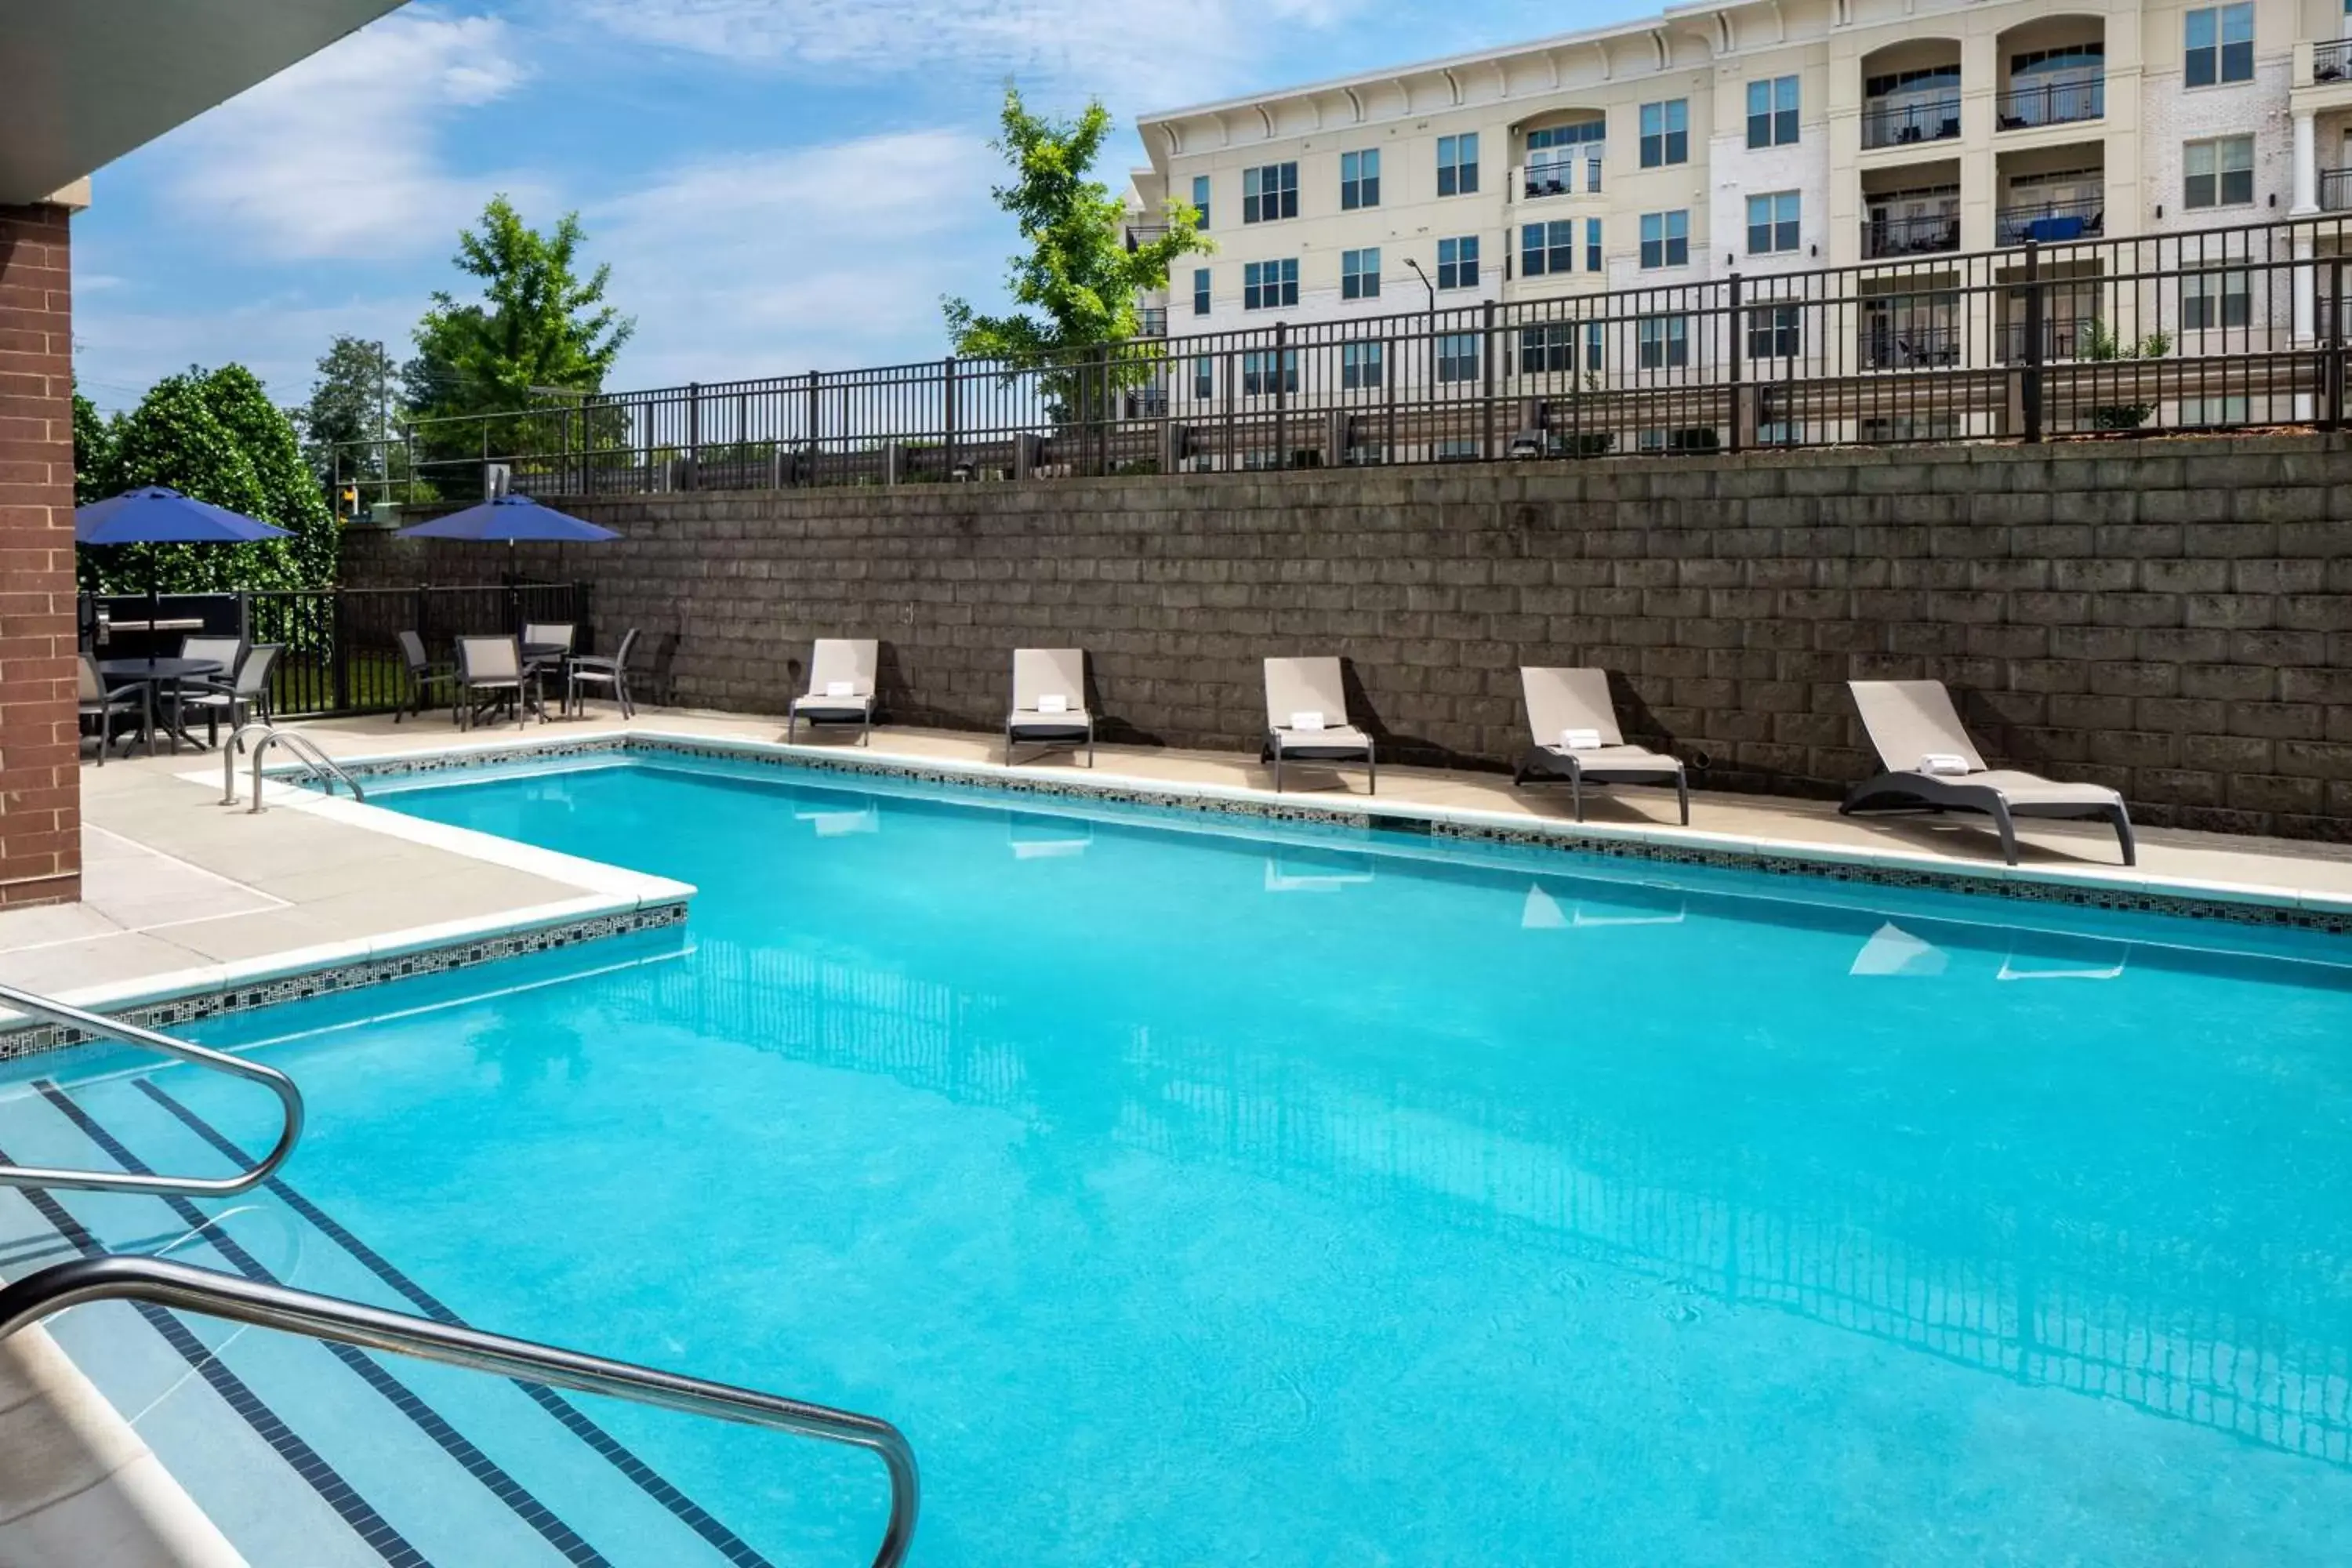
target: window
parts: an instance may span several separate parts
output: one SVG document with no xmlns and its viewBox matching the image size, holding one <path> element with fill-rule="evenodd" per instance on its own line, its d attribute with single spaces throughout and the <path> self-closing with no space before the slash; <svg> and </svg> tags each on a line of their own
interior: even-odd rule
<svg viewBox="0 0 2352 1568">
<path fill-rule="evenodd" d="M 1663 369 L 1684 368 L 1688 365 L 1688 319 L 1681 316 L 1659 317 L 1641 317 L 1636 321 L 1637 364 L 1642 369 Z"/>
<path fill-rule="evenodd" d="M 1748 251 L 1751 256 L 1795 251 L 1800 248 L 1800 192 L 1784 192 L 1747 198 Z"/>
<path fill-rule="evenodd" d="M 1214 395 L 1213 364 L 1213 356 L 1201 355 L 1195 357 L 1193 368 L 1193 395 L 1196 399 L 1211 400 Z"/>
<path fill-rule="evenodd" d="M 1278 260 L 1245 263 L 1244 310 L 1248 310 L 1296 306 L 1298 300 L 1298 263 L 1295 258 Z"/>
<path fill-rule="evenodd" d="M 1671 212 L 1645 214 L 1641 218 L 1641 240 L 1640 265 L 1644 268 L 1681 266 L 1688 263 L 1688 212 L 1678 208 Z"/>
<path fill-rule="evenodd" d="M 1341 380 L 1343 389 L 1352 390 L 1376 388 L 1382 384 L 1383 345 L 1377 342 L 1354 342 L 1341 344 Z"/>
<path fill-rule="evenodd" d="M 2191 88 L 2252 79 L 2254 17 L 2252 3 L 2193 8 L 2185 13 L 2184 83 Z"/>
<path fill-rule="evenodd" d="M 1640 166 L 1649 168 L 1685 163 L 1688 161 L 1688 100 L 1679 99 L 1641 105 L 1640 111 Z"/>
<path fill-rule="evenodd" d="M 1526 173 L 1527 195 L 1530 197 L 1570 194 L 1576 188 L 1575 165 L 1580 159 L 1586 165 L 1586 191 L 1598 193 L 1601 188 L 1601 171 L 1606 123 L 1603 118 L 1530 130 L 1527 137 L 1528 156 Z"/>
<path fill-rule="evenodd" d="M 1375 150 L 1342 153 L 1340 163 L 1341 176 L 1340 205 L 1343 210 L 1374 207 L 1380 205 L 1380 152 Z"/>
<path fill-rule="evenodd" d="M 1475 236 L 1439 240 L 1437 250 L 1438 259 L 1436 287 L 1441 289 L 1475 288 L 1479 281 L 1479 240 Z"/>
<path fill-rule="evenodd" d="M 2253 202 L 2253 139 L 2247 135 L 2187 142 L 2184 151 L 2184 206 L 2192 209 L 2250 205 Z"/>
<path fill-rule="evenodd" d="M 1521 232 L 1520 274 L 1526 278 L 1572 272 L 1575 257 L 1575 223 L 1572 219 L 1523 225 Z"/>
<path fill-rule="evenodd" d="M 1585 222 L 1586 270 L 1597 274 L 1602 270 L 1602 221 L 1598 218 L 1590 218 Z"/>
<path fill-rule="evenodd" d="M 1378 247 L 1341 252 L 1341 289 L 1343 300 L 1378 298 L 1381 290 L 1381 257 Z"/>
<path fill-rule="evenodd" d="M 1797 358 L 1802 356 L 1802 327 L 1801 308 L 1795 305 L 1774 305 L 1750 310 L 1747 351 L 1752 360 Z"/>
<path fill-rule="evenodd" d="M 1211 269 L 1206 268 L 1193 268 L 1192 291 L 1192 311 L 1195 315 L 1208 315 L 1211 310 Z"/>
<path fill-rule="evenodd" d="M 2223 270 L 2193 274 L 2184 277 L 2181 283 L 2180 327 L 2187 331 L 2247 326 L 2251 321 L 2251 276 L 2246 270 Z"/>
<path fill-rule="evenodd" d="M 1206 174 L 1193 176 L 1192 183 L 1192 204 L 1199 214 L 1198 227 L 1203 231 L 1211 227 L 1210 214 L 1211 178 Z"/>
<path fill-rule="evenodd" d="M 1747 146 L 1753 150 L 1796 143 L 1799 140 L 1800 78 L 1792 75 L 1747 84 Z"/>
<path fill-rule="evenodd" d="M 1472 194 L 1478 190 L 1478 137 L 1475 132 L 1459 135 L 1439 137 L 1438 143 L 1437 194 L 1441 196 Z"/>
<path fill-rule="evenodd" d="M 1480 333 L 1444 333 L 1437 340 L 1437 379 L 1441 384 L 1476 381 L 1479 377 Z"/>
<path fill-rule="evenodd" d="M 1554 323 L 1522 329 L 1519 334 L 1519 371 L 1525 374 L 1574 372 L 1576 366 L 1574 323 Z"/>
<path fill-rule="evenodd" d="M 1297 393 L 1298 384 L 1296 350 L 1280 350 L 1281 384 L 1277 389 L 1276 373 L 1276 351 L 1246 351 L 1242 357 L 1243 396 L 1272 395 L 1278 390 L 1286 395 Z"/>
<path fill-rule="evenodd" d="M 1295 161 L 1244 169 L 1243 221 L 1246 225 L 1297 216 L 1297 166 Z"/>
</svg>

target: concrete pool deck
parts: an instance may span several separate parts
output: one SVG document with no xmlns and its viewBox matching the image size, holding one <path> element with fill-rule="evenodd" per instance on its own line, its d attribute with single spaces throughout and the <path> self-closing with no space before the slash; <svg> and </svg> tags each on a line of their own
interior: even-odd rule
<svg viewBox="0 0 2352 1568">
<path fill-rule="evenodd" d="M 259 816 L 220 804 L 220 758 L 185 752 L 84 765 L 85 902 L 0 913 L 0 980 L 93 1006 L 190 993 L 685 900 L 689 888 L 372 809 L 294 796 Z M 2021 867 L 2002 868 L 1989 823 L 1967 816 L 1846 820 L 1829 803 L 1694 792 L 1690 827 L 1675 825 L 1671 792 L 1633 788 L 1589 796 L 1586 824 L 1576 827 L 1563 790 L 1515 791 L 1507 776 L 1384 765 L 1377 796 L 1364 796 L 1361 774 L 1291 766 L 1292 790 L 1274 797 L 1265 770 L 1248 755 L 1105 745 L 1092 772 L 1064 753 L 1004 769 L 996 735 L 884 727 L 866 748 L 832 734 L 789 753 L 939 772 L 949 776 L 1187 794 L 1214 800 L 1357 808 L 1486 825 L 1519 824 L 1602 845 L 1632 840 L 1820 861 L 1824 869 L 1864 864 L 1906 871 L 2033 880 L 2352 914 L 2352 847 L 2145 828 L 2137 868 L 2120 868 L 2112 834 L 2093 825 L 2021 823 Z M 436 714 L 395 725 L 387 715 L 291 725 L 343 761 L 602 742 L 631 734 L 782 750 L 782 726 L 775 718 L 645 710 L 632 721 L 611 717 L 458 732 Z"/>
</svg>

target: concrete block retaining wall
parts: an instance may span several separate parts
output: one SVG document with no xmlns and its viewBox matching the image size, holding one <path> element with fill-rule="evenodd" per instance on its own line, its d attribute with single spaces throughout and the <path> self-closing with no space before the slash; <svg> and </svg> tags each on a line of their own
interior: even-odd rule
<svg viewBox="0 0 2352 1568">
<path fill-rule="evenodd" d="M 1527 745 L 1516 670 L 1521 663 L 1599 664 L 1613 672 L 1630 731 L 1693 761 L 1702 788 L 1832 795 L 1871 766 L 1843 681 L 1851 678 L 1936 677 L 1949 682 L 1990 759 L 2119 787 L 2148 823 L 2352 840 L 2352 437 L 2305 436 L 1989 446 L 1051 482 L 658 495 L 572 505 L 628 536 L 616 546 L 524 550 L 526 570 L 593 583 L 599 646 L 643 626 L 648 695 L 687 705 L 778 713 L 804 680 L 808 640 L 822 634 L 880 637 L 888 719 L 987 730 L 1001 724 L 1013 645 L 1085 646 L 1110 738 L 1253 749 L 1264 714 L 1259 659 L 1267 653 L 1334 652 L 1349 658 L 1362 721 L 1397 760 L 1502 768 Z M 412 545 L 357 531 L 345 543 L 352 586 L 496 580 L 504 549 Z"/>
</svg>

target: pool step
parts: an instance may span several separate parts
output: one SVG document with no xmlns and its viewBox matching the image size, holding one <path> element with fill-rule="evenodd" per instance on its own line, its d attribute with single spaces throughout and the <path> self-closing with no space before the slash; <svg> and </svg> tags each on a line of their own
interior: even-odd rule
<svg viewBox="0 0 2352 1568">
<path fill-rule="evenodd" d="M 768 1560 L 659 1474 L 568 1395 L 540 1387 L 117 1303 L 70 1315 L 58 1337 L 257 1568 L 278 1563 L 622 1564 L 723 1562 L 755 1568 Z M 122 1194 L 20 1193 L 0 1195 L 0 1255 L 12 1275 L 70 1252 L 171 1249 L 180 1260 L 457 1323 L 457 1314 L 281 1177 L 245 1200 L 209 1203 Z M 135 1077 L 63 1088 L 45 1084 L 0 1106 L 0 1158 L 225 1172 L 250 1162 L 223 1133 L 153 1079 Z"/>
</svg>

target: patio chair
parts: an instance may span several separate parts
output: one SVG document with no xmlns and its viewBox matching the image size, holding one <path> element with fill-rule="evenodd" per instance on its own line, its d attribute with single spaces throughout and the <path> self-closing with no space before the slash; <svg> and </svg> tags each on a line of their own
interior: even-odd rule
<svg viewBox="0 0 2352 1568">
<path fill-rule="evenodd" d="M 1983 813 L 1993 817 L 2006 863 L 2019 864 L 2014 828 L 2015 817 L 2102 818 L 2115 826 L 2124 866 L 2136 865 L 2136 843 L 2125 803 L 2117 792 L 2096 784 L 2059 783 L 2022 771 L 1989 769 L 1972 743 L 1943 683 L 1932 680 L 1855 681 L 1849 684 L 1869 738 L 1888 772 L 1854 786 L 1840 807 L 1841 814 L 1958 810 Z"/>
<path fill-rule="evenodd" d="M 220 666 L 221 675 L 205 680 L 170 687 L 173 729 L 185 730 L 185 709 L 196 706 L 192 698 L 194 692 L 222 687 L 233 679 L 246 649 L 243 637 L 198 634 L 184 637 L 177 657 L 184 659 L 206 661 Z M 217 714 L 210 714 L 207 722 L 216 721 Z"/>
<path fill-rule="evenodd" d="M 117 718 L 127 716 L 142 723 L 145 710 L 142 687 L 136 682 L 111 689 L 106 688 L 95 657 L 85 651 L 79 656 L 77 669 L 78 716 L 80 721 L 98 721 L 98 765 L 102 766 L 114 739 Z"/>
<path fill-rule="evenodd" d="M 1265 664 L 1267 729 L 1261 759 L 1271 762 L 1275 790 L 1281 792 L 1285 760 L 1326 761 L 1361 761 L 1368 769 L 1368 793 L 1377 793 L 1377 765 L 1373 738 L 1347 722 L 1344 684 L 1339 659 L 1334 657 L 1266 658 Z"/>
<path fill-rule="evenodd" d="M 1006 722 L 1005 763 L 1011 764 L 1015 745 L 1024 741 L 1052 748 L 1073 748 L 1083 740 L 1088 767 L 1093 767 L 1095 752 L 1094 720 L 1085 706 L 1085 652 L 1077 648 L 1015 649 L 1013 658 L 1013 705 Z"/>
<path fill-rule="evenodd" d="M 856 723 L 861 726 L 860 744 L 870 743 L 879 643 L 869 639 L 819 639 L 815 640 L 811 657 L 809 691 L 793 701 L 788 720 L 787 743 L 795 739 L 797 723 L 804 720 L 814 726 L 822 723 Z"/>
<path fill-rule="evenodd" d="M 256 645 L 236 660 L 229 679 L 205 683 L 182 699 L 183 709 L 202 710 L 206 721 L 208 743 L 217 744 L 220 720 L 226 717 L 232 735 L 255 715 L 268 722 L 271 715 L 270 680 L 275 663 L 283 651 L 282 645 Z"/>
<path fill-rule="evenodd" d="M 511 704 L 520 729 L 527 721 L 526 684 L 528 678 L 517 638 L 494 637 L 461 637 L 456 641 L 457 719 L 467 730 L 484 714 L 504 704 Z"/>
<path fill-rule="evenodd" d="M 581 689 L 585 684 L 610 688 L 625 719 L 634 718 L 634 707 L 628 685 L 627 668 L 640 629 L 632 626 L 625 633 L 616 653 L 610 656 L 575 655 L 566 660 L 565 710 L 584 712 L 585 693 Z"/>
<path fill-rule="evenodd" d="M 442 691 L 444 700 L 452 701 L 454 723 L 456 720 L 455 702 L 448 691 L 457 678 L 454 663 L 431 661 L 422 637 L 415 631 L 404 630 L 395 634 L 403 658 L 409 691 L 409 701 L 394 711 L 395 724 L 410 714 L 421 715 L 431 693 L 436 687 Z"/>
<path fill-rule="evenodd" d="M 1514 773 L 1515 786 L 1565 779 L 1570 785 L 1575 821 L 1584 821 L 1584 788 L 1612 784 L 1671 784 L 1675 787 L 1682 826 L 1690 821 L 1687 784 L 1683 763 L 1675 757 L 1625 742 L 1609 690 L 1607 674 L 1600 668 L 1523 667 L 1521 682 L 1534 746 Z"/>
</svg>

